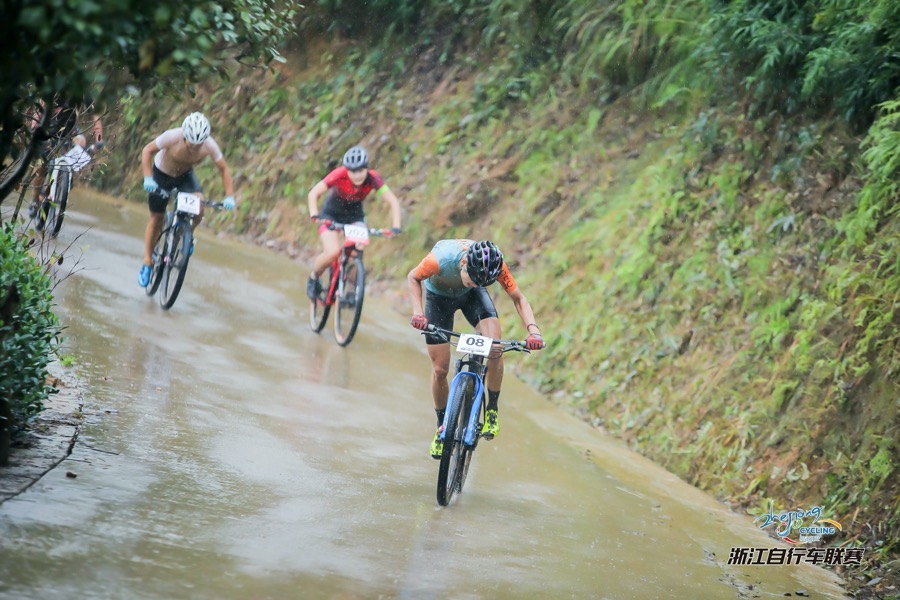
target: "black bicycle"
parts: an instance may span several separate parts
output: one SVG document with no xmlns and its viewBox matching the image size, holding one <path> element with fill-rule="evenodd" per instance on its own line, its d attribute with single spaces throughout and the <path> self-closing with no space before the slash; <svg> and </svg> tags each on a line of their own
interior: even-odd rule
<svg viewBox="0 0 900 600">
<path fill-rule="evenodd" d="M 462 491 L 473 454 L 480 438 L 485 417 L 485 390 L 484 379 L 487 367 L 485 361 L 492 351 L 503 353 L 511 351 L 529 352 L 524 341 L 512 340 L 498 340 L 474 334 L 463 334 L 429 324 L 425 331 L 439 336 L 449 343 L 451 336 L 458 339 L 456 350 L 465 355 L 456 361 L 456 372 L 451 382 L 441 435 L 443 446 L 437 482 L 437 501 L 442 506 L 448 505 L 454 493 Z"/>
<path fill-rule="evenodd" d="M 363 260 L 363 249 L 369 240 L 369 236 L 382 237 L 392 237 L 393 233 L 388 229 L 367 228 L 364 223 L 346 224 L 326 222 L 328 229 L 343 231 L 345 239 L 340 253 L 319 279 L 318 287 L 321 291 L 316 298 L 310 301 L 309 323 L 312 330 L 317 334 L 323 329 L 332 306 L 337 305 L 334 323 L 334 332 L 337 343 L 342 346 L 347 346 L 352 340 L 358 327 L 364 300 L 366 275 Z"/>
<path fill-rule="evenodd" d="M 170 309 L 175 302 L 182 287 L 191 255 L 193 242 L 192 218 L 200 214 L 201 205 L 219 209 L 224 207 L 224 203 L 205 200 L 195 194 L 180 192 L 175 188 L 167 191 L 159 189 L 157 193 L 164 198 L 174 197 L 176 201 L 173 210 L 167 211 L 163 228 L 153 250 L 150 280 L 146 288 L 147 295 L 151 296 L 162 286 L 159 298 L 161 307 L 166 310 Z"/>
</svg>

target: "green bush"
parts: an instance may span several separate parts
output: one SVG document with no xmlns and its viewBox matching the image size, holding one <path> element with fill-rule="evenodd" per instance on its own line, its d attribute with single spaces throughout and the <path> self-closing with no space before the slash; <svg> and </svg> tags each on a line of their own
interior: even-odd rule
<svg viewBox="0 0 900 600">
<path fill-rule="evenodd" d="M 57 346 L 60 329 L 58 319 L 53 311 L 52 280 L 28 250 L 24 240 L 14 232 L 12 225 L 8 223 L 0 231 L 0 399 L 8 402 L 12 410 L 13 426 L 19 425 L 28 417 L 41 411 L 44 402 L 53 389 L 46 385 L 46 367 Z"/>
</svg>

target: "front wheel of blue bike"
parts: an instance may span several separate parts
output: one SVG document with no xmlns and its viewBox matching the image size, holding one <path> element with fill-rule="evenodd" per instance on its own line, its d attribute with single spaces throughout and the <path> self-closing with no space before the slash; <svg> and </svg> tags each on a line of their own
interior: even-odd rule
<svg viewBox="0 0 900 600">
<path fill-rule="evenodd" d="M 461 463 L 457 486 L 457 492 L 461 493 L 466 480 L 473 453 L 477 445 L 478 438 L 484 418 L 476 420 L 477 431 L 474 439 L 475 443 L 471 446 L 463 445 L 462 450 Z M 465 396 L 463 413 L 466 418 L 465 426 L 467 423 L 473 409 L 474 399 L 474 391 L 472 391 Z M 482 401 L 479 409 L 480 417 L 483 417 L 484 405 Z"/>
<path fill-rule="evenodd" d="M 164 271 L 164 260 L 167 254 L 167 250 L 168 232 L 171 226 L 173 216 L 171 212 L 166 213 L 165 222 L 153 250 L 152 255 L 151 276 L 148 284 L 145 289 L 148 296 L 153 296 L 158 289 L 162 280 Z"/>
<path fill-rule="evenodd" d="M 160 302 L 162 309 L 169 310 L 174 304 L 182 287 L 186 273 L 190 256 L 189 252 L 192 241 L 192 230 L 189 222 L 176 220 L 169 244 L 168 251 L 164 258 L 162 285 L 160 293 Z"/>
<path fill-rule="evenodd" d="M 342 271 L 340 292 L 335 296 L 336 309 L 334 323 L 334 330 L 337 343 L 341 346 L 347 346 L 352 340 L 357 329 L 362 311 L 365 289 L 365 272 L 362 258 L 358 256 L 348 260 Z"/>
<path fill-rule="evenodd" d="M 446 410 L 443 450 L 440 462 L 437 486 L 437 501 L 442 506 L 447 506 L 458 488 L 460 474 L 464 464 L 465 456 L 463 438 L 468 417 L 468 412 L 464 409 L 470 404 L 474 386 L 471 376 L 460 377 Z"/>
</svg>

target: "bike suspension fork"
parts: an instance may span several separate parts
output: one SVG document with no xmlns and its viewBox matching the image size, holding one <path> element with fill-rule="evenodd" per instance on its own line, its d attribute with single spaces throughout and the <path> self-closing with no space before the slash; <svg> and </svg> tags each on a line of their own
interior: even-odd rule
<svg viewBox="0 0 900 600">
<path fill-rule="evenodd" d="M 473 400 L 464 437 L 464 444 L 470 446 L 474 444 L 479 433 L 477 429 L 478 419 L 485 390 L 482 376 L 475 376 L 475 387 Z"/>
<path fill-rule="evenodd" d="M 448 397 L 451 402 L 455 396 L 455 392 L 458 386 L 462 384 L 464 378 L 471 377 L 474 381 L 477 396 L 478 389 L 481 387 L 481 378 L 476 375 L 476 373 L 469 371 L 458 371 L 451 381 Z M 440 437 L 444 441 L 444 435 L 447 430 L 448 422 L 451 412 L 449 404 L 447 405 L 444 415 L 443 428 Z M 463 410 L 464 406 L 459 409 Z"/>
</svg>

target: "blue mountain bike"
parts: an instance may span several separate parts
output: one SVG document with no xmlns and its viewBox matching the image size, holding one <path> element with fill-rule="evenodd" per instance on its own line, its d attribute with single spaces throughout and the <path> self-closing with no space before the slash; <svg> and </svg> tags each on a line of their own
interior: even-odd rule
<svg viewBox="0 0 900 600">
<path fill-rule="evenodd" d="M 224 204 L 203 199 L 195 194 L 179 192 L 176 187 L 170 190 L 158 190 L 158 194 L 165 198 L 174 197 L 176 200 L 174 208 L 166 213 L 165 222 L 153 251 L 150 281 L 146 288 L 147 295 L 152 297 L 161 286 L 160 297 L 160 306 L 167 311 L 172 307 L 182 287 L 184 281 L 193 243 L 192 219 L 200 214 L 200 206 L 203 205 L 219 209 L 223 208 Z"/>
<path fill-rule="evenodd" d="M 443 450 L 440 462 L 437 485 L 437 501 L 442 506 L 448 505 L 454 493 L 462 491 L 473 454 L 480 438 L 485 416 L 485 389 L 486 359 L 492 350 L 503 353 L 511 351 L 529 352 L 525 346 L 525 342 L 516 340 L 498 340 L 474 334 L 464 334 L 429 325 L 426 332 L 442 337 L 449 343 L 451 338 L 458 338 L 456 350 L 465 355 L 456 361 L 456 373 L 451 382 L 441 435 Z"/>
</svg>

